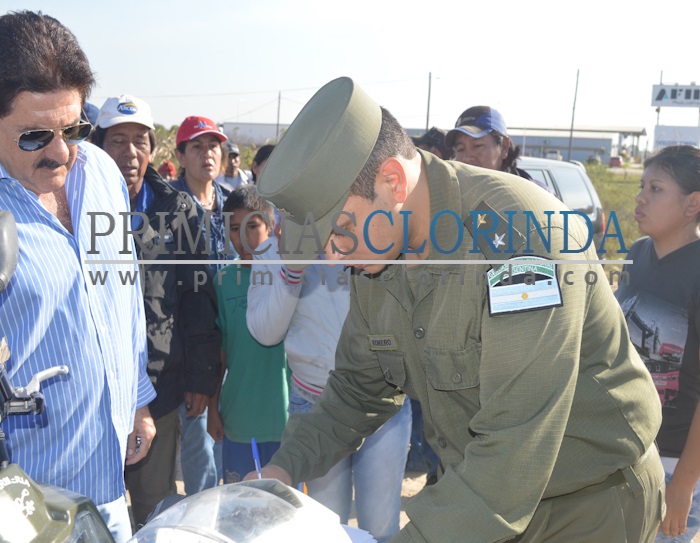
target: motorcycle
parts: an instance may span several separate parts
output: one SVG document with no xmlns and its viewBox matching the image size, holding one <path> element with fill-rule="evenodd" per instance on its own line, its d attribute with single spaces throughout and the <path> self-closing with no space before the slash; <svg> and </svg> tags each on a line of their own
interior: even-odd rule
<svg viewBox="0 0 700 543">
<path fill-rule="evenodd" d="M 49 485 L 37 484 L 17 464 L 11 464 L 6 444 L 6 436 L 0 427 L 0 540 L 10 543 L 27 543 L 31 542 L 54 543 L 113 543 L 113 539 L 101 516 L 92 502 L 87 498 L 70 491 Z M 67 374 L 70 370 L 64 365 L 56 366 L 35 374 L 25 387 L 14 387 L 9 378 L 5 365 L 11 354 L 6 339 L 2 338 L 0 342 L 0 423 L 9 416 L 40 415 L 44 408 L 44 397 L 40 390 L 41 382 L 54 377 Z M 16 224 L 11 213 L 7 211 L 0 212 L 0 293 L 6 288 L 17 264 L 18 246 Z"/>
</svg>

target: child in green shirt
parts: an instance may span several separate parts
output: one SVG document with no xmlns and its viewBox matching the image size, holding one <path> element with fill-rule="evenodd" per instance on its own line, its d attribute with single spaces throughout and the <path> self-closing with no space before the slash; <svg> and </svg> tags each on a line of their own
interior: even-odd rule
<svg viewBox="0 0 700 543">
<path fill-rule="evenodd" d="M 254 437 L 258 445 L 261 464 L 265 465 L 280 446 L 281 436 L 287 421 L 288 391 L 288 371 L 283 343 L 272 346 L 263 346 L 250 335 L 246 323 L 247 294 L 251 272 L 251 264 L 238 264 L 227 266 L 218 273 L 214 282 L 218 303 L 217 323 L 223 334 L 222 355 L 222 368 L 228 371 L 225 379 L 211 399 L 209 406 L 208 430 L 214 439 L 223 442 L 224 483 L 235 483 L 255 468 L 250 442 Z M 235 189 L 226 200 L 222 211 L 232 213 L 229 233 L 232 244 L 242 261 L 253 260 L 251 252 L 268 239 L 273 227 L 273 207 L 256 194 L 255 186 L 248 185 Z"/>
</svg>

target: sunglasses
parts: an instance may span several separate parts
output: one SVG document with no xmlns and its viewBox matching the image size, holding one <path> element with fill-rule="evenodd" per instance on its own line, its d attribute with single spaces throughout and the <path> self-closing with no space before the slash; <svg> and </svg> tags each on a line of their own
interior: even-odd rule
<svg viewBox="0 0 700 543">
<path fill-rule="evenodd" d="M 47 146 L 53 139 L 57 132 L 60 132 L 67 145 L 76 145 L 85 140 L 91 133 L 93 126 L 88 122 L 80 122 L 78 124 L 62 128 L 54 129 L 46 129 L 32 130 L 22 133 L 16 141 L 20 149 L 27 152 L 31 152 L 39 150 Z"/>
</svg>

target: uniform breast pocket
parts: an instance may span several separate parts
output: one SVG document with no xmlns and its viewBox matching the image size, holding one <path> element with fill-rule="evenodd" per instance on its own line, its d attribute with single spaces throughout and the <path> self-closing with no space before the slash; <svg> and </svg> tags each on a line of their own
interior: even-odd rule
<svg viewBox="0 0 700 543">
<path fill-rule="evenodd" d="M 427 379 L 435 390 L 457 390 L 473 388 L 479 385 L 480 344 L 471 344 L 464 349 L 456 350 L 441 349 L 430 347 L 425 349 L 427 362 L 426 371 Z"/>
<path fill-rule="evenodd" d="M 406 379 L 406 373 L 404 359 L 404 353 L 400 351 L 377 351 L 377 355 L 385 380 L 389 383 L 403 389 Z"/>
</svg>

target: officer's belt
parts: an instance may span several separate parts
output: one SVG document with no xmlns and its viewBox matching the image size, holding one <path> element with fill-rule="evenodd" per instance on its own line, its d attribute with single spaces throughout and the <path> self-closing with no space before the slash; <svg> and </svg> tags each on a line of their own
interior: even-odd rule
<svg viewBox="0 0 700 543">
<path fill-rule="evenodd" d="M 646 471 L 652 461 L 658 458 L 658 451 L 655 444 L 652 444 L 636 463 L 626 468 L 618 470 L 599 483 L 584 487 L 571 493 L 551 497 L 543 500 L 585 496 L 591 494 L 605 490 L 627 483 L 635 499 L 643 493 L 643 487 L 639 479 L 639 475 Z"/>
</svg>

